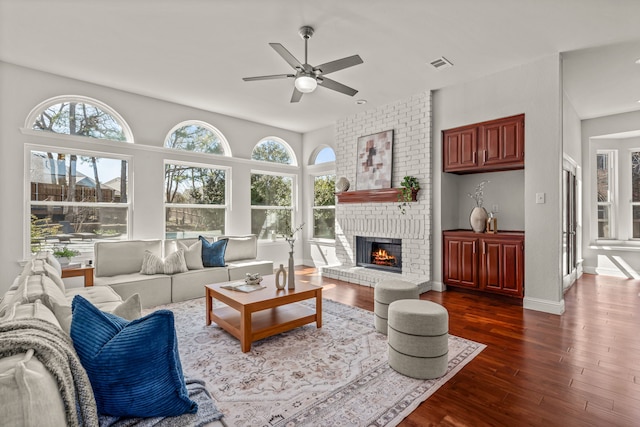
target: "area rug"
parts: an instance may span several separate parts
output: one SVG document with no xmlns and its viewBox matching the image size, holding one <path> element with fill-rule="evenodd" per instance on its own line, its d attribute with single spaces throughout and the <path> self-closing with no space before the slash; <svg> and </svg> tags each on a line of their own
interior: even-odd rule
<svg viewBox="0 0 640 427">
<path fill-rule="evenodd" d="M 224 421 L 230 426 L 382 426 L 391 427 L 397 425 L 416 408 L 486 347 L 482 344 L 454 336 L 449 336 L 449 363 L 447 372 L 443 377 L 433 380 L 417 380 L 399 374 L 389 367 L 387 361 L 387 338 L 374 329 L 373 313 L 329 300 L 323 299 L 323 326 L 319 329 L 313 324 L 255 342 L 248 353 L 241 353 L 239 341 L 216 325 L 205 326 L 204 298 L 156 307 L 174 311 L 182 366 L 186 376 L 204 379 L 218 407 L 225 415 Z M 313 307 L 314 300 L 302 303 Z"/>
</svg>

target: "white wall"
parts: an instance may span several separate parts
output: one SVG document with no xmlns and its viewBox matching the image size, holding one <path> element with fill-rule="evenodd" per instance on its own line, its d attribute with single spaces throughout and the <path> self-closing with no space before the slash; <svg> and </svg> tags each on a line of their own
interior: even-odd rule
<svg viewBox="0 0 640 427">
<path fill-rule="evenodd" d="M 561 190 L 562 144 L 561 107 L 561 69 L 559 56 L 552 55 L 527 64 L 462 84 L 434 91 L 433 104 L 433 168 L 434 172 L 433 289 L 442 288 L 442 248 L 441 233 L 443 229 L 456 228 L 465 221 L 468 214 L 468 206 L 460 203 L 468 190 L 470 177 L 461 178 L 453 175 L 442 173 L 442 130 L 521 113 L 525 113 L 525 166 L 522 195 L 495 196 L 499 205 L 518 204 L 524 202 L 524 217 L 512 220 L 505 217 L 504 221 L 524 224 L 525 238 L 525 292 L 524 307 L 557 314 L 564 312 L 560 266 L 561 210 L 560 198 Z M 535 195 L 540 192 L 545 193 L 546 204 L 535 204 Z M 503 182 L 507 175 L 495 186 L 510 185 Z M 514 185 L 512 192 L 518 192 Z"/>
<path fill-rule="evenodd" d="M 101 152 L 111 152 L 131 156 L 130 175 L 133 186 L 134 210 L 131 238 L 162 238 L 164 234 L 163 203 L 163 159 L 169 155 L 174 159 L 231 167 L 231 193 L 233 208 L 227 219 L 227 234 L 250 234 L 250 199 L 249 188 L 250 172 L 252 168 L 290 173 L 300 176 L 300 167 L 270 164 L 248 160 L 255 144 L 264 137 L 275 136 L 287 141 L 294 151 L 299 163 L 304 163 L 301 134 L 252 122 L 188 107 L 9 64 L 0 62 L 0 178 L 2 182 L 0 214 L 0 234 L 2 241 L 0 248 L 0 293 L 7 289 L 20 269 L 18 262 L 29 254 L 24 253 L 28 211 L 22 196 L 25 183 L 25 144 L 34 143 L 34 137 L 21 132 L 30 111 L 38 104 L 52 97 L 63 95 L 80 95 L 96 99 L 118 111 L 131 127 L 136 144 L 122 144 L 97 141 L 88 142 L 68 141 L 63 138 L 48 138 L 47 143 L 55 148 L 64 145 L 70 148 L 89 149 Z M 162 148 L 166 135 L 172 127 L 185 120 L 201 120 L 211 124 L 221 131 L 229 142 L 234 158 L 210 155 L 169 152 Z M 287 262 L 287 243 L 260 244 L 258 255 L 273 260 L 275 264 Z M 306 214 L 303 204 L 298 203 L 296 218 L 303 218 Z M 296 262 L 302 263 L 302 245 L 297 245 Z"/>
<path fill-rule="evenodd" d="M 625 242 L 598 245 L 595 241 L 597 231 L 590 226 L 592 220 L 596 214 L 591 194 L 595 192 L 593 178 L 594 144 L 605 147 L 608 142 L 616 145 L 623 141 L 631 147 L 640 147 L 640 139 L 637 135 L 640 130 L 640 111 L 631 112 L 586 120 L 582 120 L 581 135 L 581 143 L 584 148 L 582 152 L 583 190 L 583 210 L 582 214 L 583 222 L 582 236 L 583 266 L 585 272 L 595 274 L 603 274 L 624 277 L 640 278 L 640 248 L 636 245 Z M 619 135 L 627 133 L 627 138 L 619 138 L 626 135 Z"/>
</svg>

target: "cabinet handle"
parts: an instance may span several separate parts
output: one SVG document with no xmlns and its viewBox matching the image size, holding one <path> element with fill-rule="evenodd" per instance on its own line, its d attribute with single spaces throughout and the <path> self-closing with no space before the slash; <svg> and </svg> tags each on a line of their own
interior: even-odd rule
<svg viewBox="0 0 640 427">
<path fill-rule="evenodd" d="M 475 150 L 473 153 L 473 163 L 476 164 L 477 164 L 477 153 Z"/>
<path fill-rule="evenodd" d="M 485 150 L 487 149 L 483 150 L 483 162 L 486 163 L 487 161 L 487 150 Z"/>
</svg>

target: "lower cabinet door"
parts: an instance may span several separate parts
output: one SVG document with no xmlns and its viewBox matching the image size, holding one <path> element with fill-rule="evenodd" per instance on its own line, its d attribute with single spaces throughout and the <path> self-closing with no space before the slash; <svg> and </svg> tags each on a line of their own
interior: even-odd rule
<svg viewBox="0 0 640 427">
<path fill-rule="evenodd" d="M 478 273 L 478 258 L 477 254 L 478 248 L 478 239 L 444 236 L 444 256 L 443 275 L 444 283 L 449 285 L 475 288 L 479 288 Z"/>
<path fill-rule="evenodd" d="M 486 290 L 521 297 L 523 296 L 524 268 L 524 257 L 523 240 L 518 239 L 510 240 L 493 240 L 487 238 L 481 240 L 481 256 L 480 287 Z"/>
</svg>

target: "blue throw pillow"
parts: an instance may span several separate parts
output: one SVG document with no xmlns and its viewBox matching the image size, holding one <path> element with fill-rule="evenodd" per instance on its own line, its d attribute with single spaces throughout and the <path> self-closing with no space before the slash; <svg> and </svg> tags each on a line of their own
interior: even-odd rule
<svg viewBox="0 0 640 427">
<path fill-rule="evenodd" d="M 215 242 L 211 243 L 203 236 L 199 236 L 199 240 L 202 241 L 202 259 L 204 267 L 222 267 L 226 266 L 224 257 L 228 241 L 228 239 L 220 239 Z"/>
<path fill-rule="evenodd" d="M 70 334 L 79 358 L 89 377 L 95 396 L 98 412 L 106 415 L 128 417 L 157 417 L 174 416 L 197 412 L 198 405 L 189 399 L 179 357 L 173 314 L 170 310 L 158 310 L 146 316 L 129 322 L 115 315 L 103 312 L 78 294 L 72 301 L 72 320 Z"/>
</svg>

